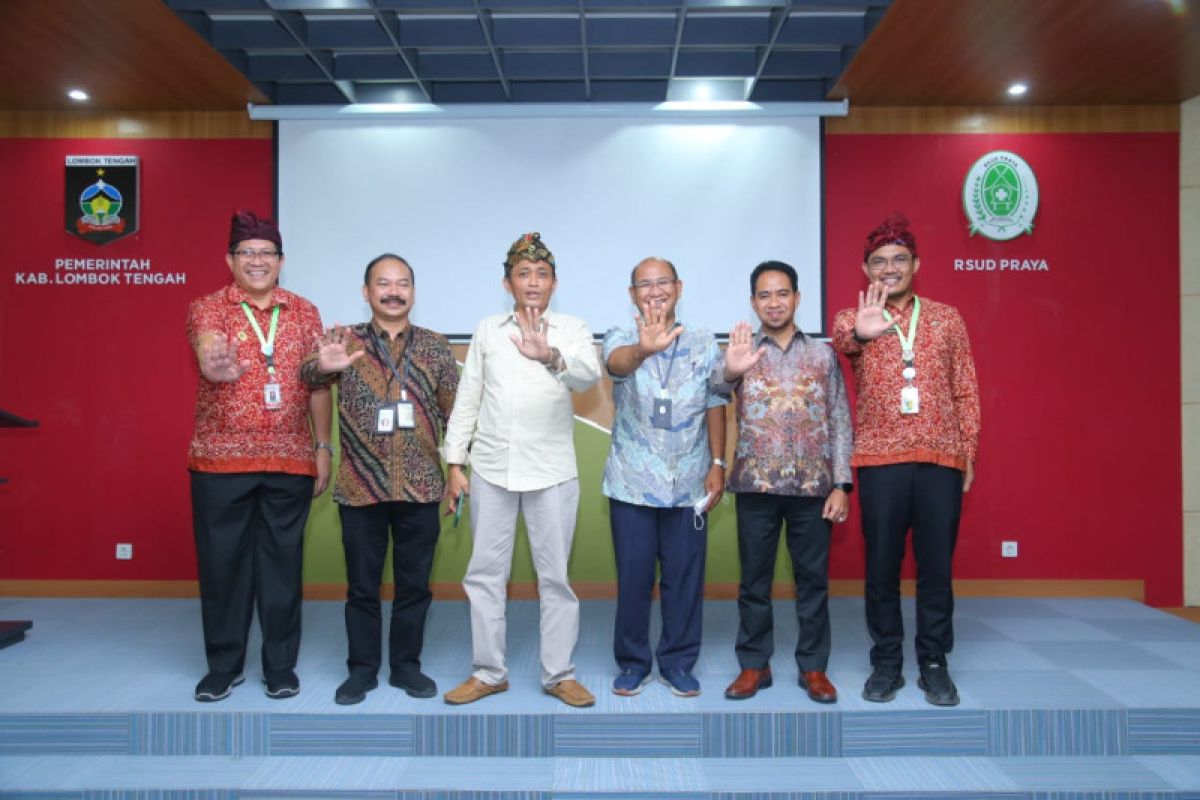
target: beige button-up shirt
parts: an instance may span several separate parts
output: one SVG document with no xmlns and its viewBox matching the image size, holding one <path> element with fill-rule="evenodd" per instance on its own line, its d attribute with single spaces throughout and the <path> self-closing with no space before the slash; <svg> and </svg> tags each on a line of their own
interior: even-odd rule
<svg viewBox="0 0 1200 800">
<path fill-rule="evenodd" d="M 443 455 L 447 464 L 469 464 L 485 481 L 512 491 L 531 491 L 546 488 L 577 477 L 577 466 L 573 442 L 574 411 L 570 392 L 586 390 L 599 379 L 601 368 L 591 332 L 581 319 L 548 311 L 543 317 L 548 323 L 547 343 L 560 351 L 566 366 L 562 372 L 554 375 L 547 367 L 520 354 L 511 337 L 521 335 L 513 313 L 490 316 L 481 321 L 471 341 L 444 440 Z"/>
</svg>

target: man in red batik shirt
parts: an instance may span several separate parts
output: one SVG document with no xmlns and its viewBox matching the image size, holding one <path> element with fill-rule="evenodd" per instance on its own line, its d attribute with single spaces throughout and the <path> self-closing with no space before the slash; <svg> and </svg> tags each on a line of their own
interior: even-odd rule
<svg viewBox="0 0 1200 800">
<path fill-rule="evenodd" d="M 964 323 L 955 308 L 913 294 L 912 281 L 920 266 L 916 242 L 907 220 L 898 215 L 882 222 L 865 239 L 863 271 L 871 285 L 859 294 L 858 309 L 844 309 L 835 316 L 833 347 L 850 360 L 857 385 L 857 408 L 852 466 L 856 466 L 866 555 L 865 607 L 873 670 L 864 687 L 863 698 L 875 702 L 890 702 L 902 686 L 903 633 L 899 581 L 907 533 L 911 527 L 917 571 L 917 630 L 915 646 L 920 672 L 919 686 L 930 704 L 949 707 L 960 702 L 945 659 L 953 646 L 953 600 L 951 568 L 964 494 L 973 482 L 980 425 L 980 406 L 974 364 Z"/>
<path fill-rule="evenodd" d="M 245 211 L 233 215 L 227 258 L 234 282 L 190 304 L 186 330 L 196 354 L 200 373 L 193 435 L 188 455 L 204 637 L 208 672 L 195 689 L 195 700 L 209 702 L 223 699 L 241 682 L 251 617 L 257 607 L 263 637 L 261 664 L 268 697 L 289 698 L 300 691 L 295 670 L 301 634 L 303 534 L 312 498 L 327 488 L 333 452 L 330 443 L 332 408 L 329 388 L 311 390 L 300 378 L 300 364 L 322 335 L 320 316 L 313 304 L 277 285 L 283 258 L 280 232 L 273 222 Z"/>
</svg>

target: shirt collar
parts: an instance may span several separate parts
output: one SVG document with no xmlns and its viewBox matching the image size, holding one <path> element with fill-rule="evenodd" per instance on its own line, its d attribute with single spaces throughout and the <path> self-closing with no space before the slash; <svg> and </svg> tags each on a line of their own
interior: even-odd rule
<svg viewBox="0 0 1200 800">
<path fill-rule="evenodd" d="M 501 322 L 501 326 L 511 324 L 519 327 L 515 310 L 510 310 L 505 318 Z M 549 308 L 542 313 L 542 319 L 546 321 L 547 325 L 551 327 L 557 327 L 554 317 Z"/>
<path fill-rule="evenodd" d="M 381 327 L 373 316 L 367 323 L 367 328 L 371 331 L 383 341 L 393 341 L 391 334 Z M 405 328 L 394 340 L 400 340 L 409 334 L 413 327 L 410 319 L 408 324 Z"/>
<path fill-rule="evenodd" d="M 255 303 L 247 292 L 235 283 L 230 283 L 225 290 L 225 296 L 228 302 L 235 305 L 244 302 L 255 308 Z M 268 309 L 276 305 L 286 306 L 292 294 L 286 290 L 276 285 L 273 290 Z"/>
<path fill-rule="evenodd" d="M 804 341 L 806 337 L 802 330 L 797 327 L 796 331 L 789 343 L 787 350 L 780 348 L 775 338 L 770 336 L 761 328 L 755 333 L 754 340 L 754 346 L 756 349 L 763 344 L 764 341 L 769 341 L 771 345 L 784 352 L 791 349 L 799 341 Z"/>
</svg>

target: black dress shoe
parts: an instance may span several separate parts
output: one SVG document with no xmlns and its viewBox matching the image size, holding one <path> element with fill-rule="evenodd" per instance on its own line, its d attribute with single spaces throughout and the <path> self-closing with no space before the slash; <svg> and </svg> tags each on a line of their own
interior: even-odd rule
<svg viewBox="0 0 1200 800">
<path fill-rule="evenodd" d="M 873 702 L 890 702 L 895 698 L 896 694 L 905 684 L 905 680 L 899 669 L 893 667 L 875 666 L 871 675 L 866 682 L 862 694 L 863 699 Z"/>
<path fill-rule="evenodd" d="M 951 678 L 946 664 L 936 663 L 921 665 L 920 670 L 921 675 L 918 682 L 919 688 L 923 690 L 926 701 L 933 705 L 940 706 L 955 706 L 959 704 L 960 700 L 956 687 Z"/>
<path fill-rule="evenodd" d="M 362 702 L 365 698 L 366 694 L 378 686 L 376 675 L 365 673 L 351 673 L 349 677 L 338 687 L 335 693 L 335 703 L 342 705 L 352 705 Z"/>
<path fill-rule="evenodd" d="M 404 691 L 410 696 L 416 698 L 430 698 L 436 696 L 438 692 L 436 682 L 416 669 L 401 672 L 393 671 L 389 678 L 389 684 Z"/>
</svg>

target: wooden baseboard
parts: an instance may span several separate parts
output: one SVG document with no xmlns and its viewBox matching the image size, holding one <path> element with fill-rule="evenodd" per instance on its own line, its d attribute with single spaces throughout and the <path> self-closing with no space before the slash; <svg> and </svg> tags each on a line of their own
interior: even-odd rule
<svg viewBox="0 0 1200 800">
<path fill-rule="evenodd" d="M 1009 580 L 968 579 L 955 581 L 956 597 L 1115 597 L 1144 602 L 1144 582 L 1139 580 Z M 198 597 L 197 581 L 142 581 L 0 580 L 0 596 L 49 597 L 191 598 Z M 346 592 L 345 583 L 311 583 L 304 586 L 304 599 L 337 601 L 344 600 Z M 571 584 L 580 599 L 610 599 L 615 597 L 615 584 L 611 582 L 580 582 Z M 836 597 L 860 597 L 863 593 L 863 581 L 856 579 L 836 579 L 830 581 L 830 595 Z M 465 600 L 465 595 L 461 583 L 436 583 L 431 586 L 435 600 Z M 708 583 L 705 588 L 705 598 L 716 600 L 728 600 L 737 598 L 737 583 Z M 514 599 L 537 599 L 536 583 L 521 583 L 509 585 L 509 598 Z M 780 582 L 773 587 L 773 597 L 786 599 L 794 596 L 794 586 Z M 901 583 L 902 595 L 911 597 L 915 592 L 915 580 L 906 580 Z M 392 599 L 392 585 L 383 586 L 383 599 Z"/>
</svg>

